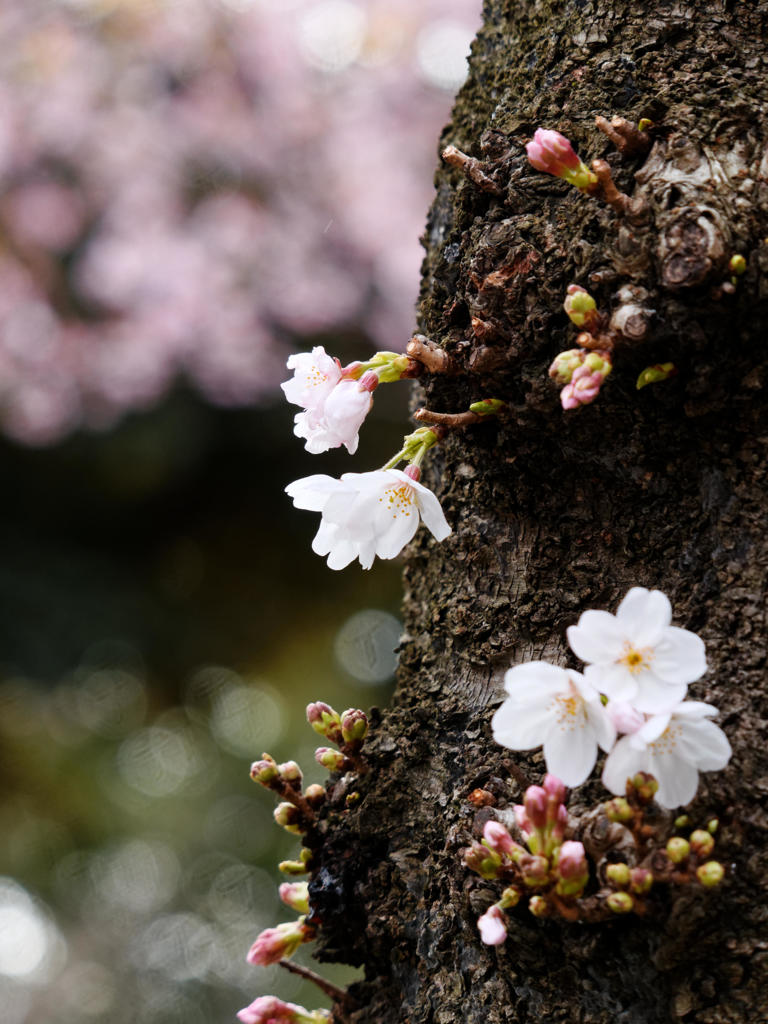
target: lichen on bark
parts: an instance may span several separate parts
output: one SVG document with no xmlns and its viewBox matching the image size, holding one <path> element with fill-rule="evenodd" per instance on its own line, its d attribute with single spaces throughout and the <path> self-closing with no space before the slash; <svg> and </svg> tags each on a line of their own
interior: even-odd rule
<svg viewBox="0 0 768 1024">
<path fill-rule="evenodd" d="M 768 274 L 768 61 L 765 2 L 519 2 L 486 0 L 484 26 L 474 46 L 469 78 L 441 140 L 477 158 L 502 195 L 476 186 L 453 167 L 441 166 L 427 226 L 419 329 L 461 363 L 462 374 L 425 377 L 418 404 L 453 412 L 488 394 L 510 403 L 509 417 L 452 434 L 434 455 L 426 479 L 436 489 L 455 533 L 440 546 L 422 533 L 408 551 L 405 568 L 405 629 L 394 705 L 373 720 L 368 774 L 350 781 L 362 799 L 348 810 L 345 782 L 334 785 L 311 882 L 323 957 L 364 965 L 367 979 L 354 987 L 356 1024 L 489 1024 L 527 1021 L 752 1023 L 766 1020 L 768 1000 L 768 764 L 765 757 L 768 426 L 765 407 Z M 519 756 L 494 746 L 488 725 L 507 666 L 538 657 L 570 665 L 564 630 L 586 607 L 613 609 L 631 585 L 659 587 L 672 599 L 676 623 L 704 635 L 711 668 L 689 695 L 716 703 L 735 752 L 728 770 L 705 776 L 691 815 L 718 815 L 729 877 L 722 891 L 679 898 L 651 920 L 626 919 L 597 926 L 543 922 L 513 911 L 509 940 L 500 948 L 482 946 L 475 919 L 499 894 L 469 874 L 459 860 L 478 813 L 466 798 L 477 785 L 491 790 L 502 803 L 519 802 L 521 772 L 539 781 L 541 754 Z M 561 310 L 567 284 L 587 286 L 602 309 L 615 313 L 622 287 L 640 289 L 651 315 L 646 333 L 617 347 L 614 372 L 594 405 L 564 415 L 545 370 L 558 350 L 573 347 L 574 330 Z M 582 158 L 606 157 L 622 190 L 647 201 L 647 221 L 632 225 L 603 206 L 527 166 L 523 146 L 538 126 L 557 128 L 573 140 Z M 653 148 L 647 156 L 620 157 L 593 124 L 596 116 L 652 119 Z M 643 366 L 668 360 L 678 365 L 678 377 L 637 393 L 634 383 Z M 732 296 L 718 290 L 733 252 L 746 256 L 748 268 Z M 583 814 L 606 794 L 594 780 L 575 792 L 570 809 Z"/>
</svg>

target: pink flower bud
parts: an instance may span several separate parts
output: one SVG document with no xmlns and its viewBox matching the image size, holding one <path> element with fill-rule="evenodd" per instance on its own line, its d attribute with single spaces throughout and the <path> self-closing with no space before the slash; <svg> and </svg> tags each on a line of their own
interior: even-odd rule
<svg viewBox="0 0 768 1024">
<path fill-rule="evenodd" d="M 419 482 L 421 474 L 420 467 L 414 464 L 409 464 L 403 471 L 405 475 L 416 482 Z"/>
<path fill-rule="evenodd" d="M 488 945 L 500 945 L 507 939 L 506 921 L 505 916 L 498 906 L 492 905 L 478 920 L 477 922 L 482 942 Z"/>
<path fill-rule="evenodd" d="M 584 874 L 588 870 L 584 848 L 581 842 L 568 840 L 561 845 L 558 863 L 558 870 L 561 877 L 566 878 L 573 878 Z"/>
<path fill-rule="evenodd" d="M 506 828 L 500 822 L 491 820 L 485 823 L 483 834 L 484 840 L 488 847 L 495 852 L 501 855 L 511 855 L 513 851 L 517 848 L 517 844 L 513 840 Z"/>
<path fill-rule="evenodd" d="M 261 932 L 251 947 L 246 958 L 247 962 L 254 965 L 265 966 L 276 963 L 282 958 L 291 956 L 301 944 L 311 939 L 311 930 L 300 920 L 298 921 L 285 923 Z"/>
<path fill-rule="evenodd" d="M 549 880 L 549 863 L 546 857 L 538 855 L 535 856 L 528 854 L 518 858 L 518 865 L 522 874 L 525 885 L 532 887 L 537 887 L 546 884 Z"/>
<path fill-rule="evenodd" d="M 645 722 L 645 715 L 638 711 L 629 703 L 617 701 L 609 701 L 606 707 L 606 713 L 619 733 L 631 734 L 637 731 Z"/>
<path fill-rule="evenodd" d="M 253 762 L 250 769 L 250 777 L 265 786 L 268 786 L 279 777 L 279 771 L 276 762 L 269 755 L 264 753 L 261 760 Z"/>
<path fill-rule="evenodd" d="M 565 800 L 566 786 L 556 775 L 549 773 L 545 775 L 542 787 L 552 800 L 559 804 L 563 804 Z"/>
<path fill-rule="evenodd" d="M 237 1012 L 237 1017 L 241 1024 L 296 1024 L 298 1014 L 307 1015 L 307 1010 L 294 1004 L 287 1003 L 273 996 L 261 996 L 247 1007 Z"/>
<path fill-rule="evenodd" d="M 561 178 L 580 189 L 587 189 L 597 183 L 596 175 L 580 160 L 568 139 L 555 130 L 536 129 L 533 140 L 526 145 L 526 150 L 530 163 L 537 169 Z"/>
<path fill-rule="evenodd" d="M 306 711 L 308 722 L 317 733 L 332 742 L 339 743 L 343 741 L 340 724 L 340 717 L 336 711 L 324 702 L 315 702 L 308 705 Z"/>
<path fill-rule="evenodd" d="M 344 742 L 348 744 L 360 744 L 368 733 L 368 721 L 367 717 L 363 711 L 359 709 L 348 709 L 342 713 L 340 723 L 342 735 Z"/>
<path fill-rule="evenodd" d="M 598 395 L 606 374 L 599 371 L 592 371 L 586 363 L 578 368 L 573 372 L 570 384 L 566 385 L 561 392 L 561 404 L 564 409 L 569 410 L 582 405 L 590 404 Z"/>
<path fill-rule="evenodd" d="M 332 748 L 320 747 L 315 752 L 315 760 L 322 766 L 332 772 L 342 771 L 347 763 L 347 759 L 344 754 Z"/>
<path fill-rule="evenodd" d="M 534 830 L 531 822 L 524 806 L 520 805 L 514 805 L 514 812 L 517 825 L 526 838 L 532 834 Z"/>
<path fill-rule="evenodd" d="M 570 383 L 574 372 L 578 368 L 582 365 L 586 357 L 586 352 L 582 349 L 572 349 L 561 352 L 556 356 L 549 369 L 548 374 L 552 378 L 559 384 L 564 385 Z"/>
<path fill-rule="evenodd" d="M 379 385 L 379 376 L 373 371 L 369 370 L 364 373 L 358 382 L 358 389 L 361 391 L 365 391 L 372 393 Z"/>
<path fill-rule="evenodd" d="M 309 910 L 309 903 L 308 882 L 300 882 L 290 883 L 286 882 L 279 885 L 279 894 L 281 901 L 298 913 L 303 914 L 307 914 Z"/>
<path fill-rule="evenodd" d="M 303 774 L 297 762 L 293 761 L 290 761 L 279 764 L 277 767 L 282 780 L 290 784 L 293 788 L 300 789 L 303 778 Z"/>
<path fill-rule="evenodd" d="M 479 843 L 474 843 L 471 847 L 465 850 L 463 854 L 463 858 L 465 865 L 485 879 L 496 879 L 502 866 L 501 856 L 493 850 Z"/>
<path fill-rule="evenodd" d="M 533 827 L 540 830 L 545 828 L 547 823 L 547 809 L 548 795 L 545 789 L 539 786 L 529 786 L 525 792 L 524 797 L 524 805 L 527 816 Z"/>
<path fill-rule="evenodd" d="M 630 882 L 632 891 L 639 895 L 643 895 L 650 891 L 653 884 L 653 875 L 650 870 L 643 868 L 633 868 L 630 873 Z"/>
</svg>

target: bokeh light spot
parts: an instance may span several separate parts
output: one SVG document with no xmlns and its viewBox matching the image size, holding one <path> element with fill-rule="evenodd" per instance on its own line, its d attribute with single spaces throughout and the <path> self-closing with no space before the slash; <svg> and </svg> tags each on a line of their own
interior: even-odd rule
<svg viewBox="0 0 768 1024">
<path fill-rule="evenodd" d="M 347 620 L 337 634 L 334 647 L 336 657 L 343 669 L 360 682 L 374 685 L 383 683 L 391 679 L 395 672 L 397 661 L 395 649 L 399 642 L 402 630 L 401 623 L 393 616 L 379 609 L 367 609 L 357 613 Z"/>
</svg>

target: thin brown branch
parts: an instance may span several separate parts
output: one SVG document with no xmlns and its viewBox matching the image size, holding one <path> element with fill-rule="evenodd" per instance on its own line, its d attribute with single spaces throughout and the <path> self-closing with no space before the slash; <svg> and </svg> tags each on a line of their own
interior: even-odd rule
<svg viewBox="0 0 768 1024">
<path fill-rule="evenodd" d="M 345 1010 L 353 1010 L 357 1005 L 347 991 L 337 986 L 310 969 L 283 958 L 278 961 L 279 965 L 288 971 L 314 984 L 325 994 Z M 345 1022 L 347 1018 L 342 1014 L 336 1014 Z"/>
<path fill-rule="evenodd" d="M 442 152 L 442 159 L 448 164 L 461 170 L 468 179 L 480 189 L 496 196 L 502 196 L 504 192 L 485 172 L 480 161 L 464 153 L 454 146 L 449 144 Z"/>
<path fill-rule="evenodd" d="M 489 417 L 481 416 L 469 410 L 461 413 L 441 413 L 422 408 L 416 411 L 414 418 L 419 422 L 439 425 L 450 428 L 462 428 L 483 421 Z"/>
<path fill-rule="evenodd" d="M 618 189 L 613 181 L 611 169 L 607 162 L 601 159 L 592 160 L 591 167 L 598 180 L 598 185 L 594 187 L 606 203 L 620 216 L 624 216 L 634 223 L 641 223 L 647 215 L 647 209 L 645 201 L 640 197 L 630 197 Z"/>
<path fill-rule="evenodd" d="M 596 116 L 595 121 L 596 125 L 610 140 L 622 155 L 628 156 L 646 153 L 651 145 L 651 139 L 648 134 L 626 119 L 619 116 L 614 116 L 609 123 L 603 116 Z"/>
<path fill-rule="evenodd" d="M 439 374 L 455 375 L 459 373 L 460 369 L 454 360 L 442 349 L 423 335 L 414 335 L 406 347 L 406 354 L 412 359 L 422 364 L 430 373 Z"/>
</svg>

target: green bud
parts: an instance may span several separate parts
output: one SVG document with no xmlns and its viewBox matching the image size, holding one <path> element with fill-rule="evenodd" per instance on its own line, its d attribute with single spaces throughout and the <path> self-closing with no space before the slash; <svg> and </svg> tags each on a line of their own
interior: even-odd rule
<svg viewBox="0 0 768 1024">
<path fill-rule="evenodd" d="M 630 873 L 630 884 L 632 892 L 639 895 L 643 895 L 650 891 L 654 881 L 652 871 L 642 868 L 633 868 Z"/>
<path fill-rule="evenodd" d="M 729 269 L 732 274 L 736 276 L 740 276 L 744 274 L 747 268 L 747 263 L 745 257 L 740 254 L 734 254 L 729 261 Z"/>
<path fill-rule="evenodd" d="M 372 369 L 376 369 L 380 383 L 390 383 L 400 381 L 408 368 L 409 357 L 403 353 L 379 352 L 366 365 Z"/>
<path fill-rule="evenodd" d="M 564 385 L 570 383 L 575 370 L 582 365 L 586 357 L 584 350 L 577 348 L 561 352 L 556 356 L 549 369 L 548 374 L 558 385 Z"/>
<path fill-rule="evenodd" d="M 250 769 L 250 777 L 263 785 L 269 787 L 272 782 L 278 779 L 280 774 L 276 763 L 272 757 L 268 754 L 264 753 L 261 760 L 253 762 Z"/>
<path fill-rule="evenodd" d="M 320 747 L 315 752 L 315 758 L 317 762 L 331 772 L 339 772 L 344 770 L 347 760 L 346 756 L 342 753 L 332 748 Z"/>
<path fill-rule="evenodd" d="M 674 822 L 674 827 L 678 829 L 686 827 L 690 824 L 690 820 L 688 815 L 684 814 L 677 817 Z"/>
<path fill-rule="evenodd" d="M 636 389 L 639 390 L 649 385 L 666 380 L 675 375 L 677 371 L 674 363 L 669 362 L 662 364 L 655 364 L 646 368 L 639 374 L 636 384 Z"/>
<path fill-rule="evenodd" d="M 343 739 L 346 744 L 360 744 L 366 736 L 368 732 L 368 721 L 367 717 L 363 711 L 359 709 L 348 709 L 341 714 L 340 721 L 340 725 Z"/>
<path fill-rule="evenodd" d="M 605 378 L 612 372 L 612 364 L 609 358 L 605 358 L 599 351 L 590 351 L 584 360 L 584 365 L 588 367 L 592 372 L 601 372 Z"/>
<path fill-rule="evenodd" d="M 691 848 L 696 856 L 700 858 L 708 857 L 713 851 L 715 845 L 715 841 L 712 835 L 706 830 L 698 829 L 691 833 L 689 841 Z"/>
<path fill-rule="evenodd" d="M 545 898 L 540 895 L 533 895 L 529 901 L 528 907 L 530 912 L 537 918 L 544 918 L 549 916 L 549 907 Z"/>
<path fill-rule="evenodd" d="M 506 407 L 506 403 L 501 400 L 495 399 L 483 399 L 473 403 L 469 407 L 470 411 L 482 416 L 491 416 L 497 414 Z"/>
<path fill-rule="evenodd" d="M 658 790 L 658 783 L 654 776 L 645 772 L 638 772 L 632 778 L 627 780 L 627 785 L 628 795 L 633 792 L 636 798 L 640 804 L 645 805 L 650 804 Z"/>
<path fill-rule="evenodd" d="M 282 872 L 290 876 L 294 876 L 307 873 L 309 869 L 303 861 L 293 861 L 287 860 L 279 863 L 277 868 Z"/>
<path fill-rule="evenodd" d="M 346 795 L 345 800 L 345 805 L 349 808 L 356 806 L 361 801 L 361 796 L 359 792 L 355 791 Z"/>
<path fill-rule="evenodd" d="M 696 874 L 697 878 L 702 885 L 708 888 L 716 886 L 721 883 L 724 877 L 724 869 L 722 864 L 716 861 L 709 861 L 697 867 Z"/>
<path fill-rule="evenodd" d="M 669 859 L 675 864 L 679 864 L 686 860 L 690 853 L 690 845 L 688 841 L 681 837 L 671 837 L 666 844 L 666 852 Z"/>
<path fill-rule="evenodd" d="M 609 882 L 617 888 L 623 889 L 629 886 L 630 882 L 630 869 L 626 863 L 613 863 L 606 866 L 606 877 Z"/>
<path fill-rule="evenodd" d="M 315 810 L 324 803 L 326 798 L 326 792 L 324 786 L 317 784 L 311 784 L 306 789 L 304 793 L 304 797 L 310 806 Z"/>
<path fill-rule="evenodd" d="M 298 764 L 294 761 L 288 761 L 277 766 L 281 779 L 286 782 L 294 788 L 300 788 L 303 778 L 302 772 Z"/>
<path fill-rule="evenodd" d="M 293 804 L 286 802 L 281 802 L 275 809 L 273 813 L 275 822 L 289 832 L 296 834 L 301 834 L 302 830 L 300 826 L 301 816 L 299 811 Z"/>
<path fill-rule="evenodd" d="M 342 741 L 341 732 L 340 717 L 336 711 L 324 702 L 312 702 L 307 707 L 306 712 L 308 722 L 317 733 L 332 742 L 337 743 Z"/>
<path fill-rule="evenodd" d="M 505 910 L 510 909 L 516 906 L 521 898 L 521 894 L 519 890 L 513 887 L 506 887 L 503 892 L 498 904 L 501 910 Z"/>
<path fill-rule="evenodd" d="M 580 328 L 590 324 L 596 319 L 596 303 L 592 296 L 584 289 L 577 285 L 571 284 L 567 290 L 567 296 L 564 303 L 564 310 L 573 324 Z"/>
<path fill-rule="evenodd" d="M 631 912 L 634 907 L 634 901 L 632 896 L 626 892 L 614 892 L 609 894 L 606 900 L 606 904 L 611 911 L 616 914 L 625 914 Z"/>
<path fill-rule="evenodd" d="M 604 811 L 609 820 L 616 823 L 626 823 L 632 819 L 634 813 L 628 801 L 623 797 L 617 797 L 608 802 L 604 806 Z"/>
<path fill-rule="evenodd" d="M 707 830 L 710 834 L 714 835 L 717 831 L 719 826 L 719 820 L 716 818 L 712 818 L 707 824 Z"/>
<path fill-rule="evenodd" d="M 638 122 L 638 130 L 642 132 L 646 131 L 653 126 L 653 122 L 647 118 L 641 118 Z"/>
</svg>

